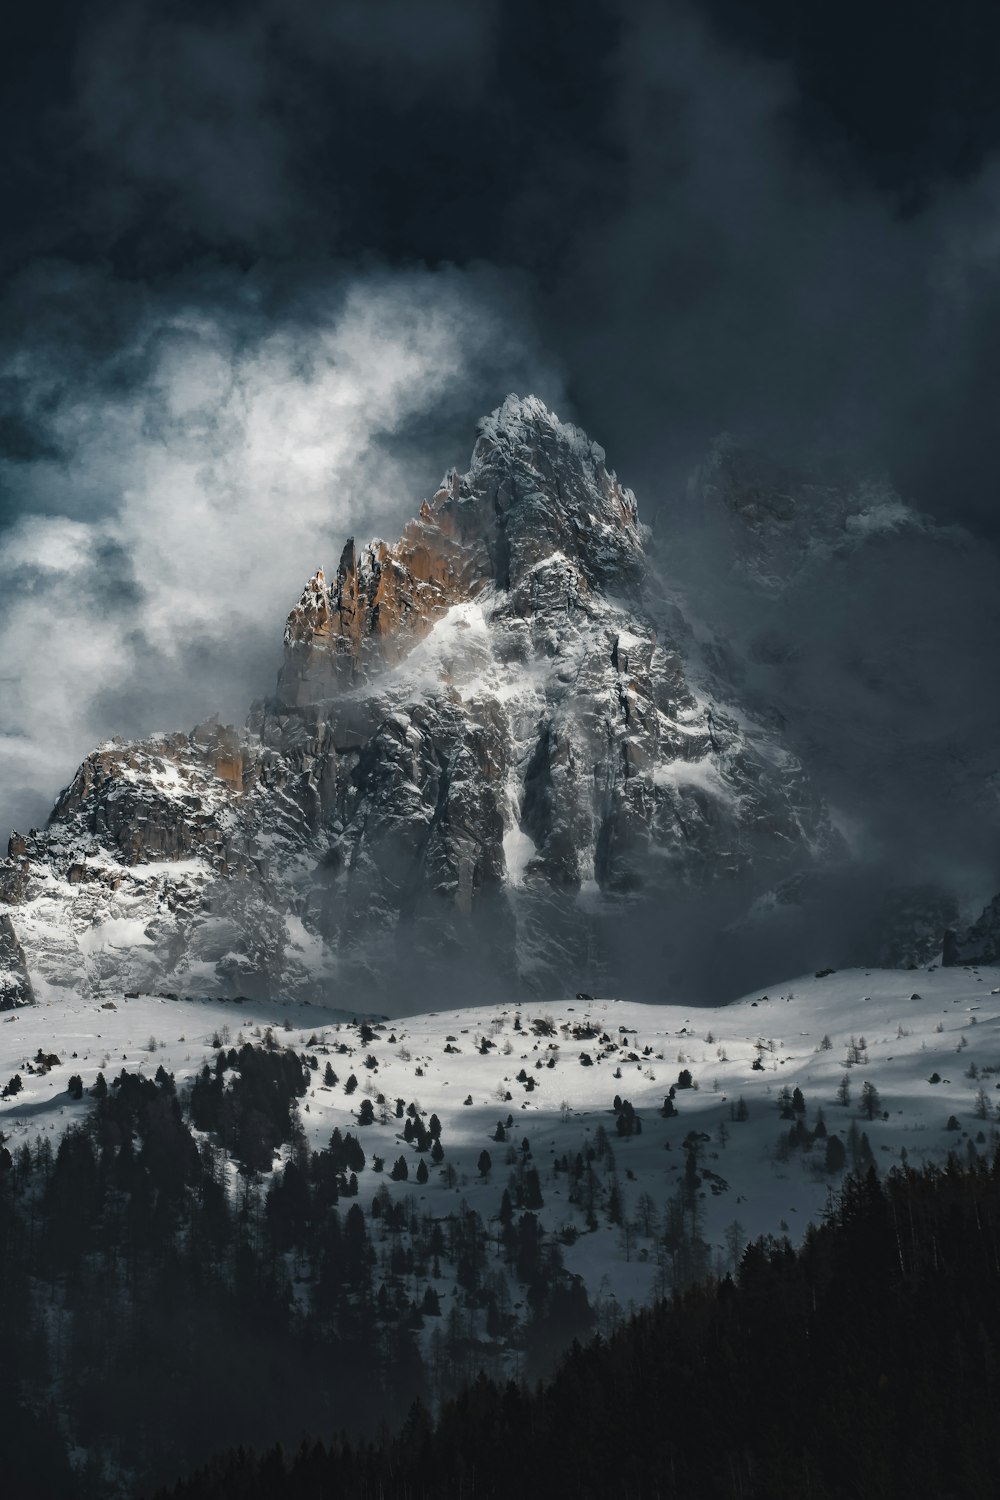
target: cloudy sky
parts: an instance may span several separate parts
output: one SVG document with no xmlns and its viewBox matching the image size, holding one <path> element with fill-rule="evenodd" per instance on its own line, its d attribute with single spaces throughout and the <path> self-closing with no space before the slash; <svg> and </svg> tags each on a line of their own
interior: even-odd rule
<svg viewBox="0 0 1000 1500">
<path fill-rule="evenodd" d="M 833 453 L 888 479 L 911 506 L 965 538 L 941 569 L 919 554 L 899 607 L 893 578 L 872 578 L 862 618 L 896 620 L 893 650 L 931 659 L 940 693 L 926 688 L 907 731 L 958 713 L 960 735 L 977 734 L 975 702 L 995 699 L 996 406 L 1000 388 L 1000 97 L 995 88 L 1000 22 L 994 7 L 968 0 L 920 16 L 898 3 L 805 8 L 788 0 L 579 0 L 570 8 L 540 0 L 263 0 L 214 8 L 178 0 L 42 1 L 7 18 L 0 266 L 0 819 L 18 826 L 41 821 L 83 752 L 106 735 L 188 725 L 214 709 L 234 720 L 273 683 L 283 618 L 313 568 L 336 561 L 344 534 L 393 533 L 450 464 L 466 461 L 477 418 L 513 390 L 533 390 L 601 441 L 669 547 L 688 473 L 720 430 L 743 436 L 784 458 Z M 858 627 L 828 594 L 821 623 L 812 599 L 802 627 L 854 660 Z M 911 785 L 904 776 L 889 823 L 907 828 Z"/>
</svg>

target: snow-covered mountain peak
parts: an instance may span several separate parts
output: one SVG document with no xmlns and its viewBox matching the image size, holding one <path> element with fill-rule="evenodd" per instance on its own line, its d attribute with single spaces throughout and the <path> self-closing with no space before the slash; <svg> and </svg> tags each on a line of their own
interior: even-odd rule
<svg viewBox="0 0 1000 1500">
<path fill-rule="evenodd" d="M 497 583 L 508 587 L 520 581 L 526 569 L 557 550 L 578 563 L 591 586 L 609 588 L 632 586 L 642 577 L 644 538 L 635 497 L 607 467 L 604 450 L 576 426 L 562 422 L 533 395 L 522 399 L 511 394 L 495 412 L 481 422 L 469 473 L 457 482 L 457 496 L 464 501 L 475 500 L 496 512 L 498 530 L 503 540 L 499 550 Z"/>
<path fill-rule="evenodd" d="M 214 725 L 133 745 L 111 745 L 88 758 L 43 833 L 21 840 L 0 872 L 0 895 L 13 909 L 13 935 L 25 954 L 19 994 L 50 984 L 100 988 L 111 980 L 201 993 L 296 994 L 327 998 L 341 984 L 377 992 L 421 984 L 423 999 L 454 983 L 455 963 L 489 989 L 549 985 L 556 974 L 587 987 L 614 972 L 623 919 L 638 902 L 658 906 L 657 939 L 669 952 L 669 931 L 711 887 L 755 891 L 815 858 L 832 837 L 829 823 L 793 755 L 748 716 L 720 707 L 688 673 L 680 642 L 659 629 L 644 593 L 644 535 L 635 498 L 607 466 L 602 449 L 533 398 L 510 397 L 482 423 L 467 473 L 452 472 L 395 541 L 345 542 L 334 574 L 315 570 L 287 619 L 283 665 L 274 698 L 254 707 L 243 734 Z M 650 955 L 651 976 L 668 960 Z"/>
<path fill-rule="evenodd" d="M 430 503 L 426 500 L 394 545 L 377 538 L 358 551 L 351 537 L 344 546 L 335 578 L 328 585 L 322 568 L 309 579 L 285 626 L 286 660 L 278 692 L 293 707 L 354 685 L 403 660 L 447 610 L 490 589 L 507 595 L 532 584 L 539 569 L 554 563 L 580 592 L 634 593 L 644 575 L 644 539 L 634 495 L 607 469 L 603 450 L 576 427 L 562 422 L 535 397 L 510 397 L 482 423 L 467 474 L 449 470 Z"/>
</svg>

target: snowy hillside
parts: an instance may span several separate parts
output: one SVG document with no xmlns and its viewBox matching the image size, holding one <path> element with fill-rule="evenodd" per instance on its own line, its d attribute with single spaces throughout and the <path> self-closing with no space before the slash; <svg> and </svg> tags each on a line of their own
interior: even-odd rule
<svg viewBox="0 0 1000 1500">
<path fill-rule="evenodd" d="M 55 1140 L 89 1108 L 66 1094 L 71 1074 L 89 1091 L 102 1070 L 109 1084 L 122 1069 L 153 1075 L 160 1066 L 175 1075 L 180 1094 L 221 1049 L 267 1038 L 316 1060 L 299 1115 L 310 1145 L 322 1147 L 335 1127 L 356 1134 L 367 1157 L 357 1197 L 366 1214 L 377 1191 L 414 1201 L 421 1213 L 443 1221 L 463 1204 L 495 1223 L 505 1188 L 561 1241 L 567 1271 L 582 1276 L 597 1312 L 613 1322 L 619 1310 L 671 1285 L 670 1203 L 696 1171 L 697 1218 L 715 1269 L 726 1269 L 746 1240 L 766 1232 L 798 1239 L 842 1179 L 838 1139 L 848 1166 L 872 1158 L 880 1172 L 901 1162 L 945 1161 L 948 1152 L 993 1151 L 1000 1103 L 1000 969 L 931 969 L 921 971 L 853 971 L 800 977 L 721 1008 L 637 1004 L 581 997 L 506 1008 L 470 1006 L 393 1021 L 369 1016 L 364 1039 L 356 1019 L 314 1005 L 195 1000 L 148 995 L 66 1000 L 19 1009 L 0 1023 L 0 1078 L 20 1077 L 22 1089 L 0 1102 L 0 1127 L 12 1154 L 41 1135 Z M 396 1114 L 397 1099 L 440 1121 L 443 1156 L 437 1163 L 403 1137 L 409 1116 Z M 628 1101 L 640 1122 L 640 1133 L 628 1134 Z M 394 1180 L 391 1169 L 403 1157 L 408 1180 Z M 675 1117 L 661 1113 L 672 1085 Z M 439 1287 L 442 1298 L 454 1292 L 446 1274 Z M 47 1070 L 37 1054 L 60 1059 Z M 373 1124 L 359 1122 L 370 1102 Z M 338 1082 L 324 1082 L 329 1064 Z"/>
</svg>

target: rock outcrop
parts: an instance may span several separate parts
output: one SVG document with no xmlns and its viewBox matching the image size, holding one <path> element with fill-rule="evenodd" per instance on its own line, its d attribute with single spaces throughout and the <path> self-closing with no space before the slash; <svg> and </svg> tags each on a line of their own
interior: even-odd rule
<svg viewBox="0 0 1000 1500">
<path fill-rule="evenodd" d="M 1000 963 L 1000 893 L 987 906 L 976 921 L 963 931 L 952 929 L 946 933 L 944 945 L 943 963 L 947 966 Z"/>
<path fill-rule="evenodd" d="M 334 577 L 316 570 L 287 619 L 284 660 L 274 698 L 255 706 L 242 733 L 212 725 L 131 745 L 109 744 L 91 754 L 59 800 L 46 831 L 16 839 L 0 872 L 0 889 L 37 986 L 84 985 L 333 996 L 360 1007 L 391 985 L 397 1005 L 464 986 L 575 986 L 614 976 L 624 927 L 638 903 L 654 908 L 659 933 L 678 925 L 697 894 L 723 884 L 752 894 L 825 849 L 833 835 L 797 761 L 768 730 L 711 698 L 686 669 L 684 621 L 665 631 L 647 602 L 645 540 L 634 497 L 606 466 L 603 450 L 534 400 L 511 397 L 482 424 L 467 474 L 450 473 L 395 544 L 345 545 Z"/>
<path fill-rule="evenodd" d="M 697 541 L 709 540 L 715 562 L 721 546 L 724 563 L 739 577 L 766 593 L 780 593 L 817 560 L 850 553 L 875 535 L 920 529 L 924 521 L 884 481 L 830 476 L 777 463 L 762 453 L 725 436 L 716 439 L 706 460 L 695 471 L 688 484 L 688 501 Z"/>
<path fill-rule="evenodd" d="M 34 1002 L 34 995 L 23 950 L 19 942 L 11 917 L 6 914 L 0 914 L 0 1011 Z"/>
</svg>

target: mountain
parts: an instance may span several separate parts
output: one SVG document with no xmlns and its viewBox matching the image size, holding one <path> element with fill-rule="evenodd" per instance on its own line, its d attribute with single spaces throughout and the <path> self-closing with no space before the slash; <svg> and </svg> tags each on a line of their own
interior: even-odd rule
<svg viewBox="0 0 1000 1500">
<path fill-rule="evenodd" d="M 510 397 L 481 424 L 467 473 L 450 472 L 395 543 L 345 544 L 333 576 L 318 568 L 289 614 L 277 689 L 237 731 L 214 722 L 128 744 L 113 740 L 92 752 L 57 802 L 46 829 L 12 837 L 0 874 L 7 1004 L 67 987 L 183 990 L 192 993 L 350 997 L 388 991 L 401 1009 L 461 982 L 485 990 L 619 981 L 652 929 L 656 941 L 644 959 L 648 982 L 663 984 L 662 953 L 683 936 L 706 891 L 726 892 L 720 908 L 737 915 L 755 895 L 836 843 L 823 807 L 779 733 L 706 688 L 683 616 L 649 584 L 647 541 L 635 498 L 607 467 L 602 449 L 533 398 Z"/>
</svg>

